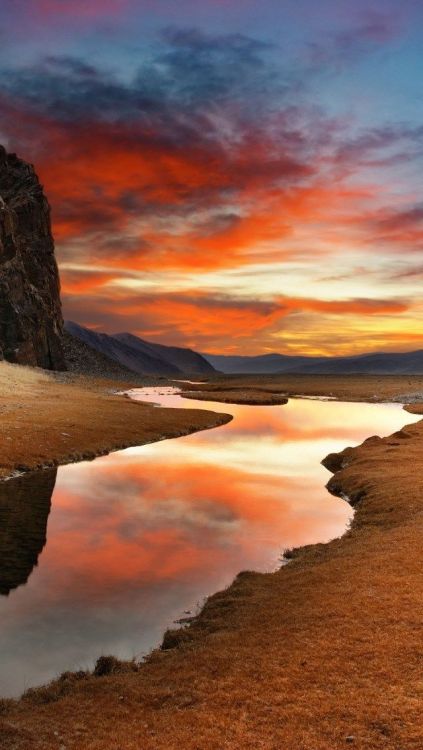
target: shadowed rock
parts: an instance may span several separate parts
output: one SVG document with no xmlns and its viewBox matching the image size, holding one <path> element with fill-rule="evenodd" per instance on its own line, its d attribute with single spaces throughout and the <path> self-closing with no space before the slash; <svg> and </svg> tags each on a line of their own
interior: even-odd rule
<svg viewBox="0 0 423 750">
<path fill-rule="evenodd" d="M 4 148 L 0 145 L 0 357 L 12 362 L 51 369 L 66 369 L 61 342 L 63 327 L 60 297 L 60 286 L 50 222 L 50 208 L 41 186 L 32 166 L 19 159 L 15 154 L 7 154 Z"/>
<path fill-rule="evenodd" d="M 23 475 L 13 480 L 0 483 L 0 594 L 8 595 L 10 591 L 27 582 L 30 575 L 46 542 L 46 535 L 47 523 L 51 505 L 51 499 L 55 484 L 57 469 Z"/>
</svg>

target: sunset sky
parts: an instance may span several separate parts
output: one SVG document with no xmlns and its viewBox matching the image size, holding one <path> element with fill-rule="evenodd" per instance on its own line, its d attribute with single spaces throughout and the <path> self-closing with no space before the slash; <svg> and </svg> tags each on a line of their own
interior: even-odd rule
<svg viewBox="0 0 423 750">
<path fill-rule="evenodd" d="M 423 5 L 420 0 L 195 0 L 2 0 L 0 8 L 0 143 L 35 164 L 51 204 L 65 317 L 105 332 L 129 331 L 161 343 L 191 346 L 202 352 L 249 354 L 269 353 L 346 354 L 377 350 L 423 349 L 423 194 Z"/>
</svg>

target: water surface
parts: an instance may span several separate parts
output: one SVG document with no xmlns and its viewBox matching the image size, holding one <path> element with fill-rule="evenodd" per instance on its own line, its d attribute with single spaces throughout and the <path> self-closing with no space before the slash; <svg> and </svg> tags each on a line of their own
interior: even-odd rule
<svg viewBox="0 0 423 750">
<path fill-rule="evenodd" d="M 17 695 L 30 686 L 42 684 L 66 670 L 91 668 L 99 655 L 111 653 L 122 658 L 139 657 L 160 643 L 163 631 L 187 611 L 194 612 L 205 596 L 227 585 L 241 569 L 275 570 L 285 548 L 330 539 L 343 533 L 352 514 L 348 504 L 329 495 L 324 487 L 330 475 L 319 463 L 326 454 L 360 442 L 372 434 L 387 435 L 417 418 L 402 411 L 400 406 L 292 400 L 285 406 L 236 406 L 184 400 L 174 395 L 163 395 L 163 389 L 142 390 L 141 397 L 187 408 L 209 408 L 234 414 L 234 420 L 227 425 L 185 437 L 122 451 L 88 462 L 62 467 L 57 472 L 44 472 L 0 484 L 0 695 Z"/>
</svg>

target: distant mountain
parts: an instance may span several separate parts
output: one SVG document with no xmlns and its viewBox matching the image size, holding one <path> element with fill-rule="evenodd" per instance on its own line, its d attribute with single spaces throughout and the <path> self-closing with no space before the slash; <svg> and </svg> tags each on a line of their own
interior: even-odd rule
<svg viewBox="0 0 423 750">
<path fill-rule="evenodd" d="M 214 374 L 214 368 L 200 355 L 189 349 L 170 347 L 147 342 L 129 333 L 118 334 L 114 336 L 96 332 L 70 321 L 66 321 L 65 328 L 68 333 L 84 342 L 88 346 L 132 371 L 142 375 L 159 375 L 176 378 L 180 378 L 189 375 Z"/>
<path fill-rule="evenodd" d="M 423 374 L 423 349 L 414 352 L 396 353 L 382 352 L 346 357 L 314 357 L 282 355 L 277 353 L 252 357 L 245 356 L 203 355 L 215 368 L 224 373 L 231 374 L 289 374 L 376 374 L 380 375 L 389 374 Z"/>
<path fill-rule="evenodd" d="M 172 347 L 146 341 L 130 333 L 118 333 L 112 337 L 138 351 L 138 352 L 162 359 L 174 366 L 180 371 L 184 373 L 202 375 L 209 375 L 214 373 L 215 369 L 203 356 L 188 348 Z"/>
<path fill-rule="evenodd" d="M 307 363 L 324 361 L 324 358 L 312 358 L 304 356 L 292 356 L 274 353 L 258 356 L 234 356 L 202 354 L 214 368 L 224 373 L 231 374 L 240 374 L 244 373 L 259 374 L 270 374 L 288 372 L 300 367 Z"/>
<path fill-rule="evenodd" d="M 311 362 L 303 364 L 299 372 L 313 374 L 321 373 L 326 374 L 371 374 L 382 375 L 387 374 L 398 375 L 402 374 L 406 375 L 423 374 L 423 350 L 418 350 L 413 352 L 395 353 L 384 352 L 361 355 L 353 357 L 333 358 L 324 360 L 324 362 L 316 363 Z"/>
</svg>

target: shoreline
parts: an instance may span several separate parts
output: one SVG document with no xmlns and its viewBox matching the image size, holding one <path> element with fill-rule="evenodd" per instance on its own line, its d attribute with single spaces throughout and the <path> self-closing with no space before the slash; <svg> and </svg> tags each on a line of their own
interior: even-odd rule
<svg viewBox="0 0 423 750">
<path fill-rule="evenodd" d="M 387 375 L 329 375 L 325 376 L 309 375 L 221 375 L 202 383 L 192 384 L 180 384 L 184 397 L 199 400 L 206 400 L 225 403 L 262 404 L 260 405 L 283 403 L 290 398 L 318 397 L 349 402 L 367 402 L 371 403 L 396 402 L 404 402 L 419 403 L 423 402 L 423 376 Z"/>
<path fill-rule="evenodd" d="M 88 461 L 133 447 L 138 447 L 170 439 L 175 439 L 199 432 L 205 430 L 213 429 L 223 426 L 232 420 L 232 416 L 215 412 L 208 410 L 203 411 L 217 417 L 216 421 L 208 420 L 203 424 L 193 425 L 189 425 L 184 429 L 180 431 L 173 431 L 163 435 L 158 434 L 148 439 L 143 439 L 139 442 L 133 442 L 133 438 L 128 442 L 124 441 L 118 444 L 112 443 L 110 447 L 89 451 L 85 453 L 79 453 L 69 454 L 58 459 L 50 459 L 43 463 L 33 467 L 27 466 L 23 469 L 15 469 L 12 473 L 5 475 L 0 475 L 0 484 L 12 481 L 22 476 L 44 471 L 51 469 L 55 469 L 77 463 Z"/>
<path fill-rule="evenodd" d="M 215 428 L 230 422 L 233 416 L 208 409 L 166 409 L 131 399 L 125 392 L 131 389 L 143 387 L 141 383 L 103 380 L 90 377 L 56 376 L 49 372 L 0 363 L 0 407 L 2 414 L 3 453 L 0 462 L 0 481 L 9 481 L 25 473 L 95 458 L 125 448 L 188 435 L 198 430 Z M 418 384 L 423 395 L 423 377 L 394 376 L 383 382 L 389 385 L 376 401 L 372 396 L 375 386 L 373 377 L 351 376 L 324 378 L 324 388 L 315 376 L 302 376 L 304 388 L 298 393 L 298 378 L 292 379 L 285 376 L 259 377 L 246 376 L 242 378 L 232 378 L 230 388 L 225 377 L 199 383 L 186 383 L 170 380 L 159 385 L 165 387 L 177 382 L 182 398 L 230 404 L 282 406 L 291 398 L 313 398 L 375 403 L 406 401 L 404 408 L 414 414 L 423 413 L 423 405 L 419 399 Z M 357 390 L 352 399 L 345 394 L 345 387 Z M 414 392 L 406 394 L 405 389 L 415 382 Z M 149 377 L 144 387 L 152 385 Z"/>
<path fill-rule="evenodd" d="M 68 674 L 45 687 L 32 689 L 19 700 L 1 700 L 0 722 L 7 731 L 6 749 L 12 740 L 18 749 L 49 748 L 49 724 L 61 726 L 61 742 L 68 748 L 81 748 L 72 735 L 72 717 L 76 711 L 90 717 L 90 726 L 83 731 L 84 749 L 113 748 L 108 736 L 127 737 L 126 748 L 177 748 L 183 740 L 186 749 L 209 747 L 210 722 L 218 727 L 214 734 L 216 747 L 225 742 L 228 748 L 255 747 L 261 736 L 267 748 L 293 743 L 292 728 L 303 738 L 294 747 L 321 750 L 343 746 L 348 736 L 361 748 L 396 748 L 413 737 L 418 724 L 417 713 L 407 700 L 392 703 L 392 687 L 406 694 L 416 676 L 414 658 L 404 659 L 404 652 L 414 654 L 422 635 L 418 603 L 422 594 L 421 561 L 413 559 L 413 585 L 405 593 L 391 582 L 401 580 L 402 570 L 410 561 L 410 541 L 423 506 L 419 482 L 409 475 L 405 484 L 406 457 L 419 450 L 423 429 L 421 420 L 386 438 L 370 437 L 357 447 L 326 456 L 321 463 L 334 474 L 326 485 L 331 493 L 347 499 L 356 511 L 350 528 L 338 540 L 289 550 L 289 564 L 270 574 L 242 571 L 228 588 L 209 597 L 200 613 L 185 627 L 166 631 L 162 648 L 154 651 L 140 665 L 112 660 L 99 667 L 96 674 Z M 247 715 L 260 713 L 265 678 L 268 710 L 277 695 L 278 720 L 255 723 Z M 142 730 L 129 737 L 128 717 L 122 716 L 122 693 L 127 715 L 135 711 Z M 241 735 L 236 727 L 241 704 L 249 706 Z M 330 701 L 324 710 L 336 715 L 336 722 L 328 724 L 321 706 L 322 696 Z M 392 631 L 400 628 L 402 636 L 399 662 Z M 111 713 L 104 722 L 95 718 L 99 706 Z M 227 705 L 229 679 L 234 700 Z M 412 404 L 410 411 L 421 413 L 421 406 Z M 381 671 L 391 670 L 390 677 L 381 677 Z M 346 691 L 352 704 L 345 708 Z M 379 695 L 382 688 L 387 691 L 383 701 Z M 422 558 L 419 535 L 417 550 Z M 373 725 L 366 717 L 374 714 Z M 409 643 L 410 627 L 414 645 Z"/>
<path fill-rule="evenodd" d="M 47 372 L 0 363 L 0 399 L 2 450 L 0 461 L 0 481 L 10 481 L 22 474 L 94 458 L 114 451 L 167 439 L 184 436 L 200 430 L 221 426 L 231 421 L 232 415 L 203 409 L 172 409 L 156 408 L 149 404 L 133 400 L 115 392 L 130 389 L 135 384 L 84 378 L 67 378 L 64 382 Z"/>
</svg>

